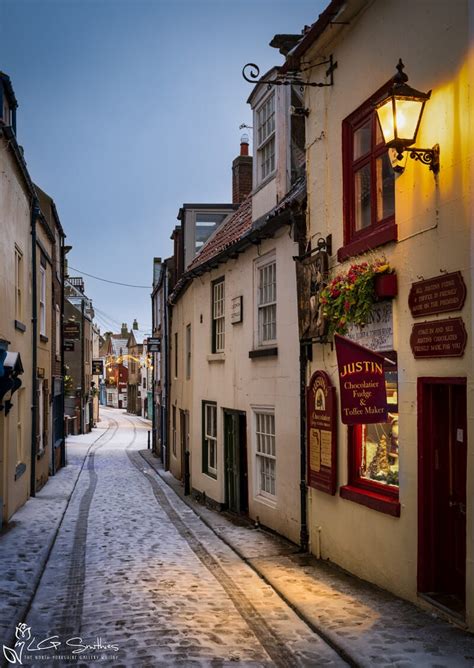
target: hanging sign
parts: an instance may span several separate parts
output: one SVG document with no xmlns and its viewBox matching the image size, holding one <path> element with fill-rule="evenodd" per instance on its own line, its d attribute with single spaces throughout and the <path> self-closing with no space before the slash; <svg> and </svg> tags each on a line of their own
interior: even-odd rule
<svg viewBox="0 0 474 668">
<path fill-rule="evenodd" d="M 337 443 L 336 436 L 337 430 L 335 389 L 328 375 L 323 371 L 318 370 L 312 375 L 307 392 L 307 461 L 308 485 L 332 495 L 336 493 L 337 481 L 337 452 L 336 447 Z"/>
<path fill-rule="evenodd" d="M 104 373 L 103 361 L 102 359 L 92 360 L 92 375 L 103 375 Z"/>
<path fill-rule="evenodd" d="M 65 339 L 76 340 L 80 339 L 80 326 L 79 322 L 65 322 L 63 326 L 63 335 Z"/>
<path fill-rule="evenodd" d="M 342 336 L 335 334 L 335 340 L 341 399 L 341 419 L 344 424 L 352 425 L 357 424 L 382 423 L 387 421 L 387 402 L 384 367 L 384 357 Z"/>
<path fill-rule="evenodd" d="M 147 352 L 152 353 L 157 353 L 161 351 L 161 339 L 158 337 L 149 337 L 147 340 Z"/>
<path fill-rule="evenodd" d="M 414 324 L 410 340 L 410 345 L 415 358 L 430 358 L 461 357 L 464 353 L 467 341 L 467 332 L 462 318 L 451 318 L 444 320 L 437 320 Z"/>
<path fill-rule="evenodd" d="M 462 310 L 466 296 L 466 287 L 461 272 L 457 271 L 452 273 L 442 275 L 432 278 L 413 283 L 409 295 L 408 301 L 410 310 L 413 317 L 421 317 L 435 314 Z"/>
</svg>

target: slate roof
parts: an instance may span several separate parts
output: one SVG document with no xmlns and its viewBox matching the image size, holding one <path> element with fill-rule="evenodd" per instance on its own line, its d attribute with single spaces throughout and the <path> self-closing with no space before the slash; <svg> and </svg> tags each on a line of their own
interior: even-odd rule
<svg viewBox="0 0 474 668">
<path fill-rule="evenodd" d="M 192 270 L 217 255 L 236 242 L 251 229 L 252 223 L 252 199 L 249 195 L 242 203 L 238 209 L 232 214 L 216 229 L 203 246 L 198 254 L 189 265 L 187 271 Z"/>
</svg>

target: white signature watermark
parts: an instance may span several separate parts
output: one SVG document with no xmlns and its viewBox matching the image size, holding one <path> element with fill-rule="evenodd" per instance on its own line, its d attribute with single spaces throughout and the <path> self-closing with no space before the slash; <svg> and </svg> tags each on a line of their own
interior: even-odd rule
<svg viewBox="0 0 474 668">
<path fill-rule="evenodd" d="M 31 629 L 24 622 L 16 625 L 15 635 L 17 640 L 13 648 L 3 645 L 3 654 L 6 660 L 11 664 L 16 664 L 23 665 L 23 659 L 31 653 L 35 653 L 35 659 L 51 659 L 52 657 L 41 656 L 36 653 L 60 649 L 61 653 L 65 651 L 70 652 L 69 656 L 54 657 L 63 659 L 72 658 L 77 655 L 82 655 L 87 652 L 96 655 L 103 655 L 98 658 L 112 658 L 109 656 L 103 656 L 104 652 L 114 653 L 120 649 L 117 645 L 103 642 L 102 638 L 96 638 L 94 643 L 87 643 L 79 636 L 71 637 L 62 642 L 57 634 L 37 641 L 36 636 L 32 636 Z"/>
</svg>

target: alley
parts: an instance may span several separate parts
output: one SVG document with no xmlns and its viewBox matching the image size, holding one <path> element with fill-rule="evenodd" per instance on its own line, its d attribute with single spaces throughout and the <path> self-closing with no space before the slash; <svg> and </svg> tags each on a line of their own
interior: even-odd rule
<svg viewBox="0 0 474 668">
<path fill-rule="evenodd" d="M 53 636 L 60 644 L 56 649 L 40 650 L 52 643 L 46 642 L 35 651 L 23 652 L 23 665 L 51 665 L 55 654 L 54 665 L 60 665 L 63 657 L 76 657 L 81 665 L 140 666 L 178 665 L 244 665 L 248 666 L 343 665 L 342 659 L 330 648 L 228 547 L 192 512 L 157 475 L 138 451 L 146 448 L 147 426 L 141 419 L 113 410 L 104 410 L 100 429 L 89 449 L 33 601 L 25 621 L 37 643 Z"/>
</svg>

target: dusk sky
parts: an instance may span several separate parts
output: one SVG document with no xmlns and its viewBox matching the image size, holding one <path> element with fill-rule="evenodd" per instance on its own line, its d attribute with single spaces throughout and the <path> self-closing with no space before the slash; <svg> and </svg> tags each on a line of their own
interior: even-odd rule
<svg viewBox="0 0 474 668">
<path fill-rule="evenodd" d="M 32 179 L 55 200 L 71 251 L 69 258 L 71 276 L 84 272 L 115 281 L 151 287 L 153 256 L 168 257 L 173 249 L 169 238 L 182 202 L 231 202 L 231 160 L 238 154 L 242 123 L 253 124 L 246 100 L 252 88 L 240 75 L 246 62 L 257 62 L 262 72 L 283 61 L 280 53 L 267 45 L 275 33 L 299 33 L 305 24 L 312 24 L 327 3 L 323 0 L 2 0 L 0 39 L 0 68 L 10 76 L 18 100 L 17 131 Z M 148 330 L 151 322 L 150 290 L 120 287 L 95 280 L 84 274 L 87 294 L 93 299 L 100 330 L 117 329 L 121 323 L 137 318 L 141 329 Z"/>
</svg>

